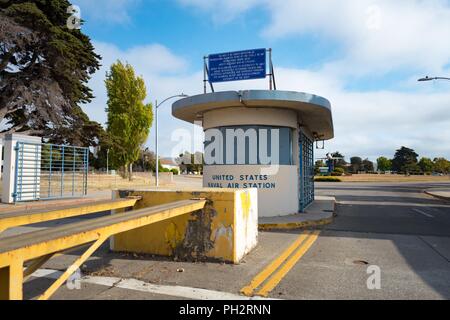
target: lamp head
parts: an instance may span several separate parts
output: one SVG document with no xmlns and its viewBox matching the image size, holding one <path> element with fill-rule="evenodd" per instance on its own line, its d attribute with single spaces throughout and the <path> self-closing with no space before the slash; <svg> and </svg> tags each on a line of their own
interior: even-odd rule
<svg viewBox="0 0 450 320">
<path fill-rule="evenodd" d="M 420 82 L 429 81 L 434 80 L 434 79 L 427 76 L 425 78 L 421 78 L 417 80 Z"/>
</svg>

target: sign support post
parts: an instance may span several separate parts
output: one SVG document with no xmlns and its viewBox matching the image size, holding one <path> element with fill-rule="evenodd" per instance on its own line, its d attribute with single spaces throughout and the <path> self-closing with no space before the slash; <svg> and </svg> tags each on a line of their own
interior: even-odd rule
<svg viewBox="0 0 450 320">
<path fill-rule="evenodd" d="M 272 79 L 272 49 L 270 48 L 267 50 L 269 54 L 269 72 L 271 72 L 267 75 L 269 75 L 269 89 L 272 90 L 273 90 Z"/>
</svg>

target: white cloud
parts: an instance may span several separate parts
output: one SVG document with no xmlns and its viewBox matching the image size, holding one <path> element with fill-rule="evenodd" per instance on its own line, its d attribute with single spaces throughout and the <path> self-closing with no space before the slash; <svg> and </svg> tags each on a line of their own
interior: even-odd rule
<svg viewBox="0 0 450 320">
<path fill-rule="evenodd" d="M 376 72 L 381 74 L 400 68 L 408 68 L 435 73 L 443 71 L 443 67 L 450 62 L 450 41 L 448 41 L 450 33 L 450 4 L 445 0 L 431 0 L 427 1 L 415 0 L 354 0 L 340 1 L 320 0 L 312 1 L 304 0 L 262 1 L 245 0 L 237 1 L 215 0 L 179 0 L 180 2 L 206 10 L 214 15 L 221 15 L 225 22 L 256 6 L 265 8 L 270 20 L 262 32 L 263 36 L 272 39 L 277 39 L 302 35 L 316 35 L 343 50 L 342 60 L 333 62 L 327 67 L 342 74 L 360 75 Z"/>
<path fill-rule="evenodd" d="M 129 10 L 140 2 L 140 0 L 73 0 L 72 4 L 80 6 L 81 12 L 81 16 L 84 20 L 88 16 L 90 21 L 99 22 L 122 23 L 128 23 L 130 20 L 129 14 Z"/>
<path fill-rule="evenodd" d="M 330 100 L 332 105 L 333 117 L 336 138 L 326 143 L 326 151 L 317 151 L 317 156 L 322 156 L 328 151 L 339 151 L 348 157 L 356 155 L 374 160 L 381 155 L 392 157 L 396 149 L 404 145 L 414 148 L 422 155 L 431 157 L 440 156 L 450 157 L 450 114 L 447 110 L 450 106 L 450 90 L 441 93 L 437 92 L 398 92 L 386 90 L 378 91 L 349 91 L 344 88 L 344 82 L 338 77 L 324 71 L 313 72 L 306 70 L 278 68 L 277 73 L 279 89 L 286 90 L 303 91 L 320 95 Z M 416 86 L 422 86 L 416 82 Z"/>
<path fill-rule="evenodd" d="M 190 95 L 198 93 L 203 87 L 203 76 L 202 72 L 187 73 L 188 63 L 182 58 L 177 56 L 164 46 L 157 44 L 133 47 L 128 50 L 122 50 L 113 44 L 95 41 L 93 43 L 96 52 L 102 56 L 102 67 L 93 77 L 89 83 L 89 85 L 92 89 L 96 98 L 90 104 L 83 107 L 92 120 L 98 121 L 104 125 L 107 119 L 105 110 L 107 103 L 107 95 L 104 82 L 106 73 L 111 65 L 118 60 L 130 63 L 134 68 L 137 75 L 141 75 L 144 79 L 147 89 L 148 95 L 146 101 L 154 103 L 156 99 L 160 100 L 172 95 L 181 93 L 183 92 Z M 177 143 L 171 140 L 171 134 L 174 129 L 181 128 L 191 130 L 193 127 L 171 116 L 171 102 L 176 100 L 166 102 L 167 103 L 159 109 L 160 130 L 159 141 L 162 147 L 162 153 L 166 155 L 170 153 L 171 149 Z M 152 149 L 154 145 L 154 126 L 151 130 L 148 144 Z"/>
<path fill-rule="evenodd" d="M 263 36 L 273 39 L 289 37 L 289 41 L 295 41 L 296 36 L 308 34 L 318 35 L 342 49 L 343 55 L 339 60 L 330 61 L 316 70 L 286 68 L 278 61 L 276 71 L 278 89 L 308 92 L 323 96 L 331 101 L 332 105 L 336 138 L 326 144 L 326 150 L 316 152 L 319 157 L 327 151 L 338 150 L 348 157 L 353 156 L 369 157 L 373 160 L 380 155 L 392 157 L 396 149 L 404 145 L 415 149 L 421 155 L 430 157 L 443 156 L 450 158 L 450 112 L 450 91 L 447 83 L 416 83 L 419 76 L 449 73 L 450 50 L 450 7 L 447 1 L 441 0 L 420 1 L 416 0 L 389 1 L 385 0 L 313 1 L 298 1 L 292 0 L 276 1 L 260 0 L 257 4 L 264 5 L 270 15 L 268 26 L 260 32 Z M 97 73 L 90 84 L 98 98 L 89 106 L 85 108 L 92 118 L 101 122 L 105 121 L 106 94 L 103 83 L 106 70 L 117 59 L 128 62 L 134 66 L 138 74 L 142 74 L 148 87 L 149 101 L 160 99 L 182 92 L 189 94 L 201 94 L 203 86 L 201 69 L 196 72 L 189 71 L 189 63 L 162 45 L 154 44 L 123 50 L 111 44 L 95 42 L 96 51 L 104 57 L 102 70 Z M 226 21 L 248 10 L 258 2 L 251 0 L 231 1 L 217 0 L 177 0 L 184 5 L 199 8 L 215 15 L 214 19 Z M 405 91 L 381 90 L 371 91 L 347 89 L 349 79 L 354 80 L 361 76 L 382 75 L 397 69 L 409 70 L 396 87 Z M 171 133 L 178 128 L 191 129 L 189 125 L 173 118 L 171 114 L 170 101 L 161 109 L 160 120 L 162 154 L 168 155 L 176 142 L 170 141 Z M 216 91 L 239 89 L 268 89 L 268 81 L 259 80 L 216 84 Z M 153 146 L 153 131 L 148 145 Z"/>
<path fill-rule="evenodd" d="M 278 87 L 283 90 L 303 91 L 320 95 L 330 100 L 332 104 L 336 139 L 326 143 L 326 151 L 338 150 L 348 157 L 357 155 L 374 159 L 381 155 L 392 157 L 395 150 L 404 145 L 414 148 L 422 155 L 431 157 L 438 156 L 450 157 L 450 114 L 447 110 L 450 106 L 450 90 L 446 93 L 418 91 L 414 93 L 386 91 L 364 92 L 350 92 L 345 90 L 343 81 L 336 75 L 323 70 L 315 71 L 287 68 L 277 68 L 276 72 Z M 123 51 L 111 44 L 94 42 L 95 50 L 103 56 L 103 66 L 90 83 L 97 98 L 85 109 L 92 118 L 103 123 L 106 119 L 105 108 L 107 99 L 103 81 L 106 72 L 111 64 L 118 59 L 128 62 L 134 66 L 137 73 L 143 75 L 149 94 L 148 101 L 152 101 L 183 92 L 191 95 L 201 93 L 203 88 L 202 79 L 202 72 L 188 72 L 187 62 L 166 48 L 156 44 L 133 48 Z M 178 129 L 192 130 L 192 126 L 172 117 L 171 112 L 171 100 L 160 109 L 160 145 L 162 155 L 169 155 L 177 142 L 171 140 L 172 132 Z M 268 89 L 268 82 L 262 80 L 216 84 L 216 91 L 243 89 Z M 152 129 L 148 144 L 152 149 L 154 145 L 154 129 Z M 326 153 L 317 151 L 317 157 Z"/>
</svg>

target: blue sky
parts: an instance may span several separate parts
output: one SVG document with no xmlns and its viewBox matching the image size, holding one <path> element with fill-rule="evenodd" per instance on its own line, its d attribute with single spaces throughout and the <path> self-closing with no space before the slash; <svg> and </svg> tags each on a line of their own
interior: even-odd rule
<svg viewBox="0 0 450 320">
<path fill-rule="evenodd" d="M 128 61 L 146 81 L 149 102 L 182 92 L 193 94 L 202 93 L 202 58 L 204 54 L 263 47 L 272 48 L 279 89 L 314 93 L 328 98 L 332 103 L 336 138 L 326 144 L 327 151 L 339 151 L 348 157 L 356 155 L 374 160 L 380 155 L 392 157 L 396 149 L 403 145 L 416 149 L 420 155 L 431 157 L 441 156 L 450 157 L 450 82 L 417 83 L 417 78 L 427 75 L 450 75 L 450 0 L 420 0 L 349 0 L 345 1 L 259 0 L 73 0 L 80 7 L 82 17 L 86 22 L 82 30 L 91 37 L 97 52 L 103 56 L 103 67 L 89 82 L 97 98 L 84 108 L 91 118 L 104 124 L 105 118 L 106 94 L 103 82 L 105 73 L 110 64 L 117 59 Z M 181 149 L 191 149 L 188 145 L 180 146 L 175 137 L 193 127 L 171 117 L 169 102 L 161 111 L 161 151 L 166 156 L 175 155 Z M 267 81 L 259 80 L 217 85 L 217 90 L 267 88 Z M 154 134 L 152 129 L 147 145 L 153 148 Z"/>
</svg>

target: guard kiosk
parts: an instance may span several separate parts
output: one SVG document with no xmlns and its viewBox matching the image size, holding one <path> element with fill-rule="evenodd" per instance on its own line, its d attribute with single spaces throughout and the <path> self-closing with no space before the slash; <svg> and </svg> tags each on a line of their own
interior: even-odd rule
<svg viewBox="0 0 450 320">
<path fill-rule="evenodd" d="M 249 90 L 247 91 L 230 91 L 207 93 L 189 97 L 179 100 L 172 105 L 172 115 L 179 119 L 202 125 L 205 133 L 205 158 L 203 177 L 203 186 L 209 188 L 258 188 L 258 209 L 260 217 L 281 216 L 303 212 L 314 200 L 314 142 L 332 139 L 334 135 L 331 106 L 329 100 L 316 95 L 298 92 L 273 90 Z"/>
</svg>

